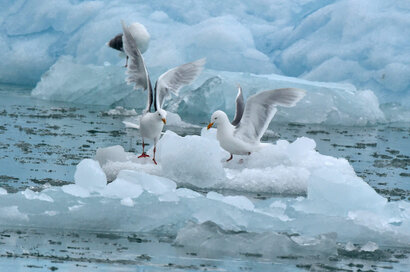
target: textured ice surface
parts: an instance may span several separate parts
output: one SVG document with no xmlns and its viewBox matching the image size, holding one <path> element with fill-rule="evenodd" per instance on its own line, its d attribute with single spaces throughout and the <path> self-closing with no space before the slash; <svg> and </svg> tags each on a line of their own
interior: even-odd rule
<svg viewBox="0 0 410 272">
<path fill-rule="evenodd" d="M 386 117 L 380 108 L 378 99 L 371 90 L 358 90 L 350 84 L 343 84 L 316 82 L 276 75 L 259 75 L 236 72 L 225 72 L 213 70 L 207 70 L 190 86 L 183 88 L 179 95 L 168 102 L 167 109 L 180 115 L 184 121 L 196 123 L 207 121 L 212 113 L 217 109 L 225 110 L 230 116 L 234 115 L 237 90 L 238 82 L 242 87 L 246 98 L 259 91 L 287 87 L 295 87 L 307 90 L 307 96 L 292 108 L 280 108 L 274 119 L 279 122 L 286 121 L 290 122 L 359 125 L 373 124 L 377 122 L 399 121 L 395 114 L 390 114 Z M 146 92 L 132 90 L 132 86 L 127 86 L 124 80 L 124 67 L 85 65 L 79 64 L 69 57 L 63 57 L 43 75 L 41 80 L 32 92 L 32 96 L 44 99 L 73 102 L 84 104 L 118 105 L 141 109 L 146 105 Z M 406 121 L 408 116 L 402 113 L 402 121 Z M 156 78 L 155 73 L 152 78 Z"/>
<path fill-rule="evenodd" d="M 110 105 L 132 93 L 132 88 L 126 85 L 124 72 L 125 70 L 115 66 L 106 66 L 84 65 L 78 64 L 74 62 L 72 57 L 65 56 L 60 58 L 42 77 L 40 81 L 32 92 L 33 96 L 43 99 L 72 102 L 83 104 Z M 144 105 L 146 103 L 141 103 L 140 106 Z"/>
<path fill-rule="evenodd" d="M 192 91 L 183 92 L 176 102 L 171 103 L 170 108 L 177 112 L 185 119 L 192 121 L 209 118 L 210 114 L 219 109 L 225 110 L 233 119 L 235 109 L 235 100 L 237 92 L 237 85 L 240 84 L 244 92 L 245 99 L 258 92 L 271 89 L 291 87 L 305 89 L 308 94 L 293 108 L 280 108 L 273 119 L 279 122 L 283 121 L 305 123 L 346 124 L 362 125 L 386 121 L 384 113 L 380 110 L 378 99 L 371 90 L 357 90 L 354 86 L 347 84 L 326 83 L 309 81 L 300 79 L 276 75 L 258 75 L 246 73 L 220 72 L 207 70 L 203 73 L 204 83 L 198 88 Z"/>
<path fill-rule="evenodd" d="M 158 144 L 156 160 L 160 163 L 159 167 L 153 165 L 150 159 L 137 159 L 135 154 L 125 152 L 121 146 L 98 149 L 95 159 L 99 161 L 109 180 L 113 180 L 119 172 L 124 169 L 142 170 L 149 173 L 170 178 L 180 185 L 186 185 L 194 188 L 219 189 L 226 189 L 235 191 L 269 193 L 304 194 L 307 188 L 307 181 L 310 175 L 309 168 L 322 167 L 326 164 L 345 165 L 354 174 L 353 170 L 345 159 L 332 159 L 334 158 L 319 155 L 314 149 L 315 145 L 314 141 L 306 138 L 301 138 L 291 144 L 286 141 L 280 141 L 275 145 L 269 145 L 261 152 L 256 152 L 250 156 L 235 156 L 233 163 L 225 162 L 229 154 L 221 149 L 215 137 L 215 129 L 208 131 L 204 128 L 201 136 L 194 135 L 182 137 L 168 130 Z M 308 163 L 309 159 L 318 161 L 316 164 L 312 162 Z M 297 151 L 301 146 L 304 151 Z M 152 149 L 147 153 L 152 155 Z"/>
<path fill-rule="evenodd" d="M 46 1 L 6 1 L 0 3 L 0 41 L 1 51 L 0 82 L 35 84 L 43 73 L 62 55 L 71 55 L 81 64 L 102 65 L 108 63 L 123 65 L 123 61 L 117 57 L 118 53 L 104 44 L 121 30 L 119 21 L 123 19 L 128 22 L 138 21 L 146 26 L 151 35 L 150 47 L 145 54 L 148 66 L 163 69 L 206 56 L 208 60 L 208 68 L 219 70 L 265 74 L 276 73 L 319 81 L 348 82 L 362 89 L 373 89 L 382 102 L 391 101 L 408 102 L 410 82 L 408 75 L 410 70 L 410 56 L 408 48 L 410 6 L 407 0 L 388 2 L 382 0 L 356 1 L 261 1 L 257 3 L 246 1 L 191 1 L 188 9 L 177 1 Z"/>
<path fill-rule="evenodd" d="M 331 254 L 336 250 L 336 242 L 362 244 L 361 251 L 376 251 L 377 247 L 405 245 L 410 242 L 409 203 L 405 201 L 389 202 L 378 194 L 354 172 L 347 160 L 322 155 L 315 150 L 315 141 L 302 137 L 292 143 L 282 140 L 248 156 L 236 156 L 233 161 L 225 163 L 228 154 L 219 147 L 214 130 L 203 131 L 201 136 L 179 136 L 169 131 L 161 138 L 158 148 L 157 166 L 149 159 L 137 159 L 136 154 L 125 152 L 121 145 L 99 149 L 94 159 L 84 159 L 77 167 L 74 184 L 49 188 L 39 192 L 28 190 L 0 195 L 0 225 L 8 225 L 113 231 L 149 231 L 169 233 L 176 236 L 175 243 L 197 250 L 204 246 L 210 249 L 220 248 L 219 253 L 235 256 L 250 254 L 269 256 L 302 252 L 322 255 Z M 274 193 L 290 193 L 302 196 L 296 197 L 278 197 Z M 264 193 L 264 198 L 253 198 L 257 192 Z M 219 252 L 208 250 L 209 257 Z M 193 151 L 197 152 L 195 156 L 190 156 Z"/>
</svg>

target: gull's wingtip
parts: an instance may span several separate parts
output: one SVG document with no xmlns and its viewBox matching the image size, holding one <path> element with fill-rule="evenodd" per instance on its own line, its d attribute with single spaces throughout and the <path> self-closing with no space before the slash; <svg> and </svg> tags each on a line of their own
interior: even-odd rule
<svg viewBox="0 0 410 272">
<path fill-rule="evenodd" d="M 291 88 L 293 89 L 298 93 L 301 98 L 303 98 L 307 93 L 307 91 L 303 89 L 295 88 Z"/>
<path fill-rule="evenodd" d="M 123 29 L 127 29 L 127 26 L 124 20 L 122 18 L 120 21 Z"/>
<path fill-rule="evenodd" d="M 206 57 L 202 58 L 201 58 L 193 62 L 194 63 L 199 66 L 204 66 L 206 63 Z"/>
</svg>

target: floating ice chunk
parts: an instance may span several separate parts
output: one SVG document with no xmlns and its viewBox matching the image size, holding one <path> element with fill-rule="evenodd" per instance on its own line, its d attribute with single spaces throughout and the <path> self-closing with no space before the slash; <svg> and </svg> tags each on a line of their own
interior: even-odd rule
<svg viewBox="0 0 410 272">
<path fill-rule="evenodd" d="M 138 159 L 134 153 L 134 158 L 129 161 L 121 162 L 109 161 L 102 165 L 102 170 L 106 173 L 108 182 L 113 181 L 118 175 L 121 170 L 127 170 L 142 171 L 149 174 L 158 175 L 161 173 L 161 167 L 154 164 L 149 158 L 143 159 Z M 152 152 L 148 152 L 148 154 L 152 155 Z"/>
<path fill-rule="evenodd" d="M 225 174 L 221 163 L 222 155 L 218 143 L 199 136 L 189 136 L 181 137 L 170 131 L 166 131 L 158 145 L 157 161 L 161 164 L 163 175 L 172 178 L 182 184 L 191 184 L 195 186 L 205 188 L 216 184 L 224 179 Z"/>
<path fill-rule="evenodd" d="M 179 198 L 175 191 L 169 191 L 171 192 L 167 192 L 163 194 L 162 194 L 158 197 L 159 201 L 166 202 L 178 202 L 179 200 Z"/>
<path fill-rule="evenodd" d="M 311 170 L 317 167 L 324 167 L 323 162 L 327 163 L 328 157 L 320 155 L 314 150 L 315 146 L 314 141 L 307 138 L 301 138 L 292 143 L 285 141 L 278 141 L 277 145 L 266 144 L 260 152 L 255 152 L 248 156 L 237 156 L 244 159 L 242 163 L 236 159 L 226 164 L 225 159 L 230 155 L 221 149 L 216 138 L 216 130 L 209 130 L 203 129 L 200 136 L 189 136 L 181 137 L 170 131 L 166 132 L 159 142 L 157 156 L 158 166 L 153 165 L 150 160 L 136 159 L 135 154 L 128 153 L 118 146 L 100 149 L 97 152 L 96 158 L 100 163 L 109 181 L 115 179 L 121 170 L 127 170 L 142 171 L 151 175 L 164 176 L 172 179 L 180 185 L 187 185 L 200 188 L 229 189 L 235 191 L 247 191 L 264 193 L 305 194 Z"/>
<path fill-rule="evenodd" d="M 297 243 L 284 234 L 280 234 L 273 232 L 256 233 L 250 232 L 237 232 L 223 229 L 214 223 L 208 221 L 200 225 L 191 223 L 179 231 L 175 241 L 177 245 L 182 245 L 186 248 L 199 252 L 200 256 L 209 257 L 214 257 L 227 254 L 231 256 L 240 256 L 247 255 L 257 257 L 271 258 L 273 256 L 281 256 L 292 255 L 307 251 L 312 254 L 325 256 L 336 253 L 335 241 L 335 237 L 328 235 L 313 239 L 307 244 L 301 244 Z"/>
<path fill-rule="evenodd" d="M 102 190 L 98 192 L 103 196 L 117 198 L 137 198 L 141 195 L 143 191 L 142 187 L 138 184 L 136 184 L 128 180 L 118 177 L 115 181 L 108 184 L 108 185 Z"/>
<path fill-rule="evenodd" d="M 198 127 L 198 126 L 185 122 L 182 119 L 178 114 L 168 111 L 167 112 L 167 126 L 175 126 L 184 128 L 185 127 Z"/>
<path fill-rule="evenodd" d="M 0 187 L 0 195 L 7 195 L 7 190 L 5 190 L 5 189 Z"/>
<path fill-rule="evenodd" d="M 365 125 L 385 121 L 385 117 L 379 106 L 378 97 L 370 90 L 357 90 L 353 85 L 317 82 L 271 74 L 267 75 L 259 75 L 205 70 L 197 81 L 204 82 L 199 88 L 192 90 L 184 89 L 176 99 L 178 101 L 168 107 L 190 122 L 209 120 L 210 115 L 217 109 L 224 110 L 229 116 L 233 116 L 235 111 L 235 100 L 238 82 L 240 82 L 244 92 L 245 99 L 259 91 L 280 88 L 293 87 L 307 90 L 307 95 L 295 107 L 289 108 L 279 107 L 273 122 L 288 122 L 338 124 Z"/>
<path fill-rule="evenodd" d="M 94 160 L 88 159 L 83 159 L 77 166 L 74 178 L 75 180 L 75 184 L 81 187 L 92 190 L 98 190 L 106 187 L 107 181 L 105 173 L 102 170 L 98 162 Z"/>
<path fill-rule="evenodd" d="M 138 185 L 146 191 L 152 194 L 158 195 L 162 195 L 176 190 L 176 183 L 166 178 L 150 175 L 143 172 L 132 171 L 126 170 L 122 170 L 119 174 L 116 181 L 111 184 L 115 184 L 118 179 L 123 179 Z"/>
<path fill-rule="evenodd" d="M 345 248 L 346 251 L 352 251 L 357 250 L 356 246 L 351 242 L 350 241 L 346 243 Z"/>
<path fill-rule="evenodd" d="M 91 193 L 99 191 L 105 188 L 107 183 L 107 179 L 105 174 L 97 161 L 90 159 L 83 159 L 77 166 L 74 178 L 76 183 L 62 186 L 62 190 L 66 193 L 76 196 L 83 197 L 88 197 Z"/>
<path fill-rule="evenodd" d="M 83 197 L 84 198 L 90 196 L 90 194 L 89 190 L 86 189 L 75 184 L 71 184 L 63 186 L 62 187 L 62 191 L 68 194 L 79 197 Z"/>
<path fill-rule="evenodd" d="M 307 209 L 327 211 L 331 214 L 347 216 L 348 213 L 353 210 L 371 210 L 381 208 L 387 203 L 387 200 L 375 192 L 373 188 L 357 176 L 347 161 L 343 159 L 339 159 L 335 164 L 320 168 L 312 172 L 309 182 L 308 191 L 308 198 L 301 202 Z"/>
<path fill-rule="evenodd" d="M 178 197 L 189 198 L 195 198 L 203 196 L 200 194 L 199 193 L 187 188 L 178 188 L 176 191 L 176 193 Z"/>
<path fill-rule="evenodd" d="M 128 110 L 121 106 L 118 106 L 113 109 L 108 110 L 107 113 L 108 115 L 119 116 L 133 116 L 137 115 L 137 114 L 135 110 L 136 109 L 132 109 Z"/>
<path fill-rule="evenodd" d="M 8 224 L 10 220 L 23 221 L 29 221 L 29 218 L 27 214 L 20 212 L 18 206 L 6 206 L 0 208 L 0 221 L 4 222 L 2 223 L 4 224 Z"/>
<path fill-rule="evenodd" d="M 280 122 L 319 123 L 331 124 L 364 125 L 387 121 L 379 106 L 379 100 L 371 90 L 357 90 L 353 85 L 309 81 L 296 78 L 282 76 L 273 74 L 259 75 L 209 70 L 205 70 L 192 86 L 188 86 L 181 90 L 180 95 L 172 100 L 166 107 L 170 112 L 176 112 L 182 119 L 181 121 L 177 115 L 169 114 L 169 125 L 186 126 L 184 122 L 197 123 L 208 121 L 211 114 L 216 110 L 224 110 L 230 116 L 234 115 L 237 84 L 241 84 L 246 98 L 257 92 L 264 90 L 287 87 L 295 87 L 307 90 L 306 96 L 295 107 L 289 108 L 280 107 L 273 121 Z M 112 105 L 138 109 L 136 112 L 145 107 L 145 101 L 146 92 L 133 91 L 131 86 L 125 85 L 123 68 L 116 66 L 100 66 L 79 64 L 69 57 L 61 57 L 42 78 L 31 94 L 36 97 L 44 99 L 74 102 L 85 104 Z M 134 114 L 129 112 L 112 110 L 112 113 Z"/>
<path fill-rule="evenodd" d="M 207 127 L 203 127 L 201 130 L 201 134 L 200 132 L 201 137 L 203 137 L 207 138 L 211 140 L 215 140 L 216 138 L 217 133 L 217 129 L 215 128 L 213 128 L 207 129 Z"/>
<path fill-rule="evenodd" d="M 209 199 L 220 201 L 236 207 L 240 209 L 249 210 L 253 210 L 254 208 L 254 204 L 247 198 L 243 196 L 224 196 L 218 193 L 214 192 L 210 192 L 205 196 Z"/>
<path fill-rule="evenodd" d="M 371 252 L 373 252 L 379 249 L 378 245 L 375 243 L 371 241 L 368 242 L 360 248 L 360 251 Z"/>
<path fill-rule="evenodd" d="M 110 161 L 114 162 L 124 162 L 129 160 L 130 158 L 130 153 L 125 152 L 124 148 L 119 145 L 115 145 L 117 146 L 113 146 L 104 148 L 98 148 L 96 152 L 95 159 L 96 160 L 100 163 L 100 166 L 102 166 L 106 164 L 106 163 Z"/>
<path fill-rule="evenodd" d="M 268 206 L 271 208 L 277 208 L 284 209 L 288 206 L 286 204 L 281 201 L 278 200 L 273 202 Z"/>
<path fill-rule="evenodd" d="M 43 213 L 49 216 L 54 216 L 58 214 L 59 212 L 58 211 L 48 210 Z"/>
<path fill-rule="evenodd" d="M 51 197 L 44 193 L 35 192 L 29 189 L 27 189 L 21 193 L 25 196 L 25 198 L 30 200 L 37 199 L 42 201 L 53 202 L 55 201 L 51 198 Z"/>
<path fill-rule="evenodd" d="M 273 192 L 281 194 L 304 194 L 306 191 L 308 178 L 310 174 L 308 170 L 298 167 L 280 165 L 275 167 L 253 168 L 244 168 L 243 170 L 233 169 L 224 169 L 228 179 L 226 183 L 219 186 L 239 191 L 266 192 Z M 263 157 L 259 156 L 257 157 L 261 158 Z M 252 161 L 252 158 L 248 159 Z"/>
<path fill-rule="evenodd" d="M 121 205 L 127 206 L 129 207 L 133 207 L 135 206 L 135 202 L 131 199 L 133 198 L 128 197 L 126 198 L 121 199 Z"/>
<path fill-rule="evenodd" d="M 84 205 L 80 204 L 78 205 L 69 206 L 68 209 L 70 212 L 76 211 L 82 208 Z"/>
</svg>

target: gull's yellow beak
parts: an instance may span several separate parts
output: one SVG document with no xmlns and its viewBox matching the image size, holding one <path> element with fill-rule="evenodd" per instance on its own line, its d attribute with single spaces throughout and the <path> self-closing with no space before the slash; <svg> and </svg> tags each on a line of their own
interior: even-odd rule
<svg viewBox="0 0 410 272">
<path fill-rule="evenodd" d="M 164 118 L 162 118 L 163 123 L 166 124 L 166 119 Z"/>
<path fill-rule="evenodd" d="M 215 124 L 213 122 L 212 122 L 208 124 L 207 128 L 208 130 Z"/>
</svg>

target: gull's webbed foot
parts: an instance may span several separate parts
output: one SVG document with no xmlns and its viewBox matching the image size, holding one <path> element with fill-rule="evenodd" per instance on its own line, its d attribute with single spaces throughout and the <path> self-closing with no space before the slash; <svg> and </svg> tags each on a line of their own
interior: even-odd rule
<svg viewBox="0 0 410 272">
<path fill-rule="evenodd" d="M 148 155 L 144 152 L 145 153 L 143 153 L 139 156 L 137 157 L 140 158 L 146 158 L 150 156 Z"/>
</svg>

